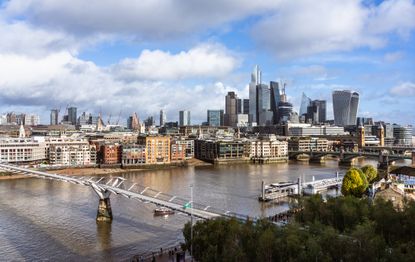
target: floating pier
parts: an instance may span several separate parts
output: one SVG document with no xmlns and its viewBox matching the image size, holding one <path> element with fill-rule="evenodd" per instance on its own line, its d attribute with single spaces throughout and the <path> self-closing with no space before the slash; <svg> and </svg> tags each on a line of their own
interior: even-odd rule
<svg viewBox="0 0 415 262">
<path fill-rule="evenodd" d="M 339 173 L 336 171 L 336 177 L 318 180 L 315 180 L 313 175 L 313 180 L 309 182 L 302 182 L 300 178 L 298 178 L 297 182 L 280 182 L 266 185 L 262 180 L 261 194 L 258 199 L 265 202 L 275 200 L 277 199 L 294 195 L 299 195 L 303 194 L 308 195 L 316 194 L 327 190 L 333 188 L 337 188 L 341 186 L 343 179 L 342 177 L 339 177 Z"/>
</svg>

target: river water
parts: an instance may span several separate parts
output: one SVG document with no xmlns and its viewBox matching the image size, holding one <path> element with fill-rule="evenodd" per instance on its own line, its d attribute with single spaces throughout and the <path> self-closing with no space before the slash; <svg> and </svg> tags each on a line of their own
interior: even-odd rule
<svg viewBox="0 0 415 262">
<path fill-rule="evenodd" d="M 189 221 L 189 217 L 177 213 L 168 217 L 153 217 L 154 206 L 112 194 L 111 201 L 114 219 L 112 224 L 97 224 L 95 220 L 98 201 L 97 195 L 90 188 L 63 182 L 33 178 L 25 179 L 0 181 L 0 261 L 63 261 L 94 261 L 98 260 L 113 261 L 127 260 L 134 255 L 177 244 L 182 238 L 181 230 L 184 224 Z M 190 185 L 194 184 L 194 201 L 242 214 L 257 216 L 264 216 L 286 207 L 285 203 L 261 203 L 257 201 L 262 179 L 267 183 L 282 181 L 294 181 L 301 175 L 305 181 L 322 178 L 334 177 L 336 172 L 345 173 L 346 168 L 338 166 L 337 162 L 329 161 L 324 164 L 290 163 L 255 165 L 250 164 L 180 168 L 122 174 L 129 180 L 171 194 L 181 196 L 190 199 Z"/>
</svg>

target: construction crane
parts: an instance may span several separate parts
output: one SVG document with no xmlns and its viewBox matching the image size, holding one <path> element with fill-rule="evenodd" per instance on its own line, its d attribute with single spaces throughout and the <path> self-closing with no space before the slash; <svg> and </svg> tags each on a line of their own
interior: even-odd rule
<svg viewBox="0 0 415 262">
<path fill-rule="evenodd" d="M 116 120 L 116 125 L 118 125 L 121 117 L 122 111 L 123 110 L 120 110 L 117 121 Z"/>
<path fill-rule="evenodd" d="M 109 115 L 109 117 L 107 123 L 109 126 L 110 124 L 111 116 L 111 112 Z"/>
</svg>

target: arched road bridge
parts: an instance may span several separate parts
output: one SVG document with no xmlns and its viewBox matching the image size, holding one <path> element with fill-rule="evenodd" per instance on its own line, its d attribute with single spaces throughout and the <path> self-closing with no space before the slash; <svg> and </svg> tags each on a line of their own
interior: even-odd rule
<svg viewBox="0 0 415 262">
<path fill-rule="evenodd" d="M 224 210 L 219 209 L 201 204 L 192 202 L 180 197 L 171 195 L 134 183 L 128 181 L 122 177 L 114 177 L 110 176 L 98 177 L 85 177 L 61 175 L 44 172 L 18 166 L 7 163 L 0 163 L 0 169 L 11 173 L 27 175 L 27 176 L 61 181 L 90 187 L 96 192 L 99 197 L 99 203 L 97 215 L 97 221 L 104 221 L 108 222 L 112 221 L 112 214 L 110 200 L 110 193 L 122 196 L 126 198 L 139 200 L 145 203 L 150 203 L 161 206 L 202 219 L 209 219 L 221 217 L 235 218 L 239 220 L 251 220 L 256 221 L 256 218 L 251 218 L 247 216 Z"/>
<path fill-rule="evenodd" d="M 350 164 L 353 159 L 360 157 L 365 157 L 378 159 L 381 164 L 381 161 L 386 161 L 390 163 L 397 160 L 404 159 L 411 159 L 411 156 L 406 155 L 402 154 L 393 154 L 385 153 L 381 151 L 375 152 L 360 152 L 338 151 L 299 151 L 289 150 L 289 158 L 296 158 L 300 155 L 306 155 L 310 156 L 310 161 L 321 161 L 325 156 L 330 155 L 339 157 L 340 163 L 345 163 Z"/>
</svg>

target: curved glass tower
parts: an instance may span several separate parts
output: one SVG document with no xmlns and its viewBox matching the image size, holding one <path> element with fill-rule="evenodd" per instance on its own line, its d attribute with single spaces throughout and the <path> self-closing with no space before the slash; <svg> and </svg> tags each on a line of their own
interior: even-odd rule
<svg viewBox="0 0 415 262">
<path fill-rule="evenodd" d="M 356 125 L 356 119 L 358 107 L 359 99 L 359 95 L 357 92 L 350 90 L 335 90 L 332 95 L 333 99 L 333 103 L 334 121 L 335 125 L 343 126 L 352 125 Z"/>
</svg>

